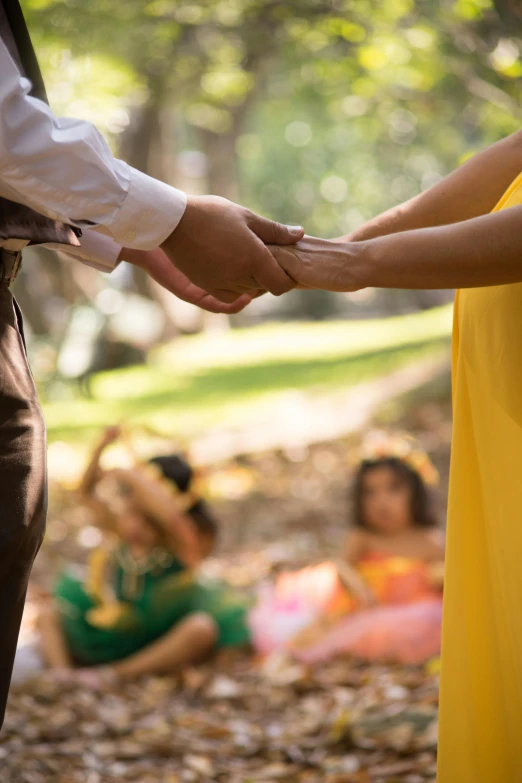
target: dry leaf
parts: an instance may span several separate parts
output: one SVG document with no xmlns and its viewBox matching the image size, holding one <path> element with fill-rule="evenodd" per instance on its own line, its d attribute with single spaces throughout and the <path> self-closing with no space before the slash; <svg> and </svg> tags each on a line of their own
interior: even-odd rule
<svg viewBox="0 0 522 783">
<path fill-rule="evenodd" d="M 236 681 L 224 675 L 221 675 L 214 678 L 206 692 L 206 696 L 211 699 L 234 699 L 241 695 L 241 688 Z"/>
<path fill-rule="evenodd" d="M 200 774 L 211 778 L 215 773 L 214 766 L 210 759 L 207 757 L 187 755 L 183 759 L 184 766 Z"/>
</svg>

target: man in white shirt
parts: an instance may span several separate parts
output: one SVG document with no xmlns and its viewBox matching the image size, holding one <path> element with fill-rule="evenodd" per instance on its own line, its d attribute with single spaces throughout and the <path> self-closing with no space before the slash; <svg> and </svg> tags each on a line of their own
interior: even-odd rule
<svg viewBox="0 0 522 783">
<path fill-rule="evenodd" d="M 146 270 L 156 281 L 181 298 L 217 312 L 237 312 L 260 292 L 284 293 L 294 287 L 294 281 L 279 266 L 265 244 L 293 244 L 303 236 L 303 229 L 274 223 L 224 199 L 212 196 L 188 198 L 183 192 L 151 178 L 114 158 L 101 134 L 89 122 L 55 117 L 45 101 L 45 91 L 18 0 L 0 0 L 0 494 L 1 500 L 0 541 L 0 726 L 3 718 L 29 574 L 43 536 L 46 508 L 45 427 L 25 353 L 22 316 L 10 290 L 21 260 L 21 251 L 28 243 L 44 243 L 58 248 L 99 269 L 111 271 L 122 258 Z"/>
</svg>

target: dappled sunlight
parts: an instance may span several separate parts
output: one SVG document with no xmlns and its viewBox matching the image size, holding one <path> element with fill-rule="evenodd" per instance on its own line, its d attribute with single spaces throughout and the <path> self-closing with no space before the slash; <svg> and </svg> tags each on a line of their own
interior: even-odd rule
<svg viewBox="0 0 522 783">
<path fill-rule="evenodd" d="M 269 326 L 238 332 L 228 332 L 222 337 L 189 337 L 177 340 L 173 346 L 162 349 L 150 365 L 118 370 L 96 376 L 92 382 L 93 400 L 77 399 L 66 404 L 49 402 L 44 404 L 51 441 L 78 439 L 83 442 L 99 426 L 120 420 L 151 425 L 170 437 L 193 438 L 208 429 L 236 428 L 255 418 L 257 410 L 285 406 L 285 394 L 301 392 L 306 400 L 313 396 L 318 401 L 333 390 L 351 387 L 429 356 L 436 357 L 447 349 L 452 310 L 444 308 L 388 321 L 332 324 L 280 326 L 280 332 Z"/>
<path fill-rule="evenodd" d="M 0 783 L 438 783 L 520 783 L 516 685 L 520 666 L 517 470 L 522 452 L 512 426 L 519 412 L 521 284 L 517 227 L 522 209 L 522 174 L 493 207 L 521 167 L 522 13 L 515 0 L 446 0 L 442 3 L 358 0 L 19 0 L 10 1 L 0 13 L 2 136 L 0 155 L 0 257 L 2 297 L 0 396 L 4 506 L 0 712 L 10 696 L 0 743 Z M 80 248 L 49 244 L 54 234 Z"/>
<path fill-rule="evenodd" d="M 172 345 L 161 348 L 154 354 L 161 365 L 174 365 L 180 363 L 185 368 L 209 367 L 223 365 L 250 364 L 283 359 L 293 362 L 300 358 L 312 361 L 322 358 L 349 357 L 378 349 L 398 347 L 402 345 L 450 337 L 452 321 L 452 305 L 425 312 L 393 318 L 358 321 L 330 321 L 322 323 L 284 323 L 270 324 L 247 329 L 205 334 L 176 340 Z"/>
</svg>

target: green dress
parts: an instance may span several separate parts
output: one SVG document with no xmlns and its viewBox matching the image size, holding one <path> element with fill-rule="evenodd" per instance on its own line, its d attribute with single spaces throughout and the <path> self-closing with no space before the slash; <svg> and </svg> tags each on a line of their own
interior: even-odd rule
<svg viewBox="0 0 522 783">
<path fill-rule="evenodd" d="M 157 639 L 193 612 L 205 612 L 213 618 L 218 628 L 217 647 L 234 647 L 246 644 L 251 640 L 246 620 L 250 601 L 222 583 L 207 582 L 196 576 L 165 550 L 155 550 L 152 557 L 138 563 L 122 545 L 107 557 L 107 575 L 113 603 L 104 605 L 97 591 L 89 589 L 88 583 L 67 572 L 63 573 L 56 584 L 54 592 L 69 650 L 78 663 L 86 665 L 106 664 L 130 656 Z"/>
</svg>

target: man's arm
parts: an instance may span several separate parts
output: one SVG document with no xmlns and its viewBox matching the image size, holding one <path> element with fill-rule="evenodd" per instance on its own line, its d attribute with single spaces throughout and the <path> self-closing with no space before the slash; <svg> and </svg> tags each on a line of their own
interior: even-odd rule
<svg viewBox="0 0 522 783">
<path fill-rule="evenodd" d="M 272 248 L 277 260 L 302 287 L 339 291 L 352 291 L 367 287 L 414 289 L 446 289 L 491 286 L 522 282 L 522 206 L 515 206 L 501 211 L 453 224 L 396 233 L 361 242 L 338 242 L 307 237 L 294 248 Z"/>
<path fill-rule="evenodd" d="M 56 117 L 45 103 L 29 96 L 30 83 L 21 76 L 4 43 L 0 41 L 0 195 L 17 202 L 26 204 L 41 213 L 82 228 L 101 229 L 122 245 L 147 249 L 161 244 L 176 227 L 184 212 L 186 204 L 185 194 L 147 176 L 114 158 L 101 134 L 88 122 Z"/>
<path fill-rule="evenodd" d="M 483 150 L 443 179 L 422 193 L 405 203 L 391 209 L 366 223 L 361 227 L 341 238 L 348 241 L 361 241 L 393 233 L 460 222 L 489 213 L 513 180 L 522 172 L 522 130 Z"/>
<path fill-rule="evenodd" d="M 71 246 L 53 243 L 45 243 L 43 246 L 50 249 L 62 252 L 66 255 L 78 260 L 85 264 L 99 271 L 107 273 L 113 272 L 122 259 L 122 253 L 123 249 L 120 243 L 105 235 L 93 230 L 82 229 L 81 246 Z"/>
<path fill-rule="evenodd" d="M 188 204 L 185 194 L 136 170 L 113 157 L 101 134 L 88 122 L 56 117 L 45 103 L 29 96 L 29 82 L 21 76 L 4 43 L 0 41 L 0 196 L 25 204 L 41 213 L 76 226 L 104 232 L 120 245 L 139 250 L 151 250 L 162 245 L 166 254 L 190 280 L 222 301 L 234 302 L 240 294 L 268 290 L 275 294 L 281 294 L 293 287 L 293 282 L 276 263 L 264 243 L 291 244 L 303 236 L 302 228 L 290 228 L 254 215 L 247 210 L 226 200 L 215 197 L 191 197 Z"/>
</svg>

